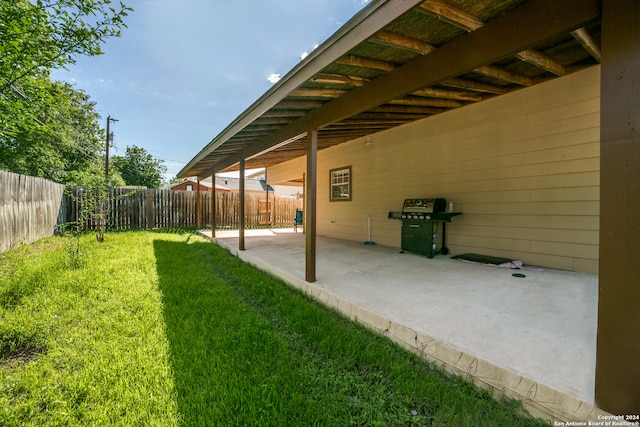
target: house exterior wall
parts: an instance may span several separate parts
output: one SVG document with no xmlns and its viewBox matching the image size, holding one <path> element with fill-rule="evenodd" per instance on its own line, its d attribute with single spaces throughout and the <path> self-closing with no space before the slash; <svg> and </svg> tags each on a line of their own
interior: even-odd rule
<svg viewBox="0 0 640 427">
<path fill-rule="evenodd" d="M 318 152 L 317 235 L 360 241 L 367 241 L 367 215 L 371 215 L 371 240 L 383 245 L 400 247 L 400 221 L 387 219 L 388 212 L 401 210 L 403 199 L 415 197 L 443 197 L 454 203 L 454 210 L 464 212 L 447 225 L 447 246 L 452 254 L 472 252 L 521 260 L 526 264 L 584 272 L 596 273 L 598 267 L 599 211 L 600 66 L 597 66 L 558 79 L 372 135 L 368 146 L 362 138 Z M 344 166 L 352 167 L 352 201 L 329 202 L 329 170 Z M 269 183 L 304 175 L 305 159 L 301 158 L 268 168 Z"/>
<path fill-rule="evenodd" d="M 172 187 L 171 186 L 171 190 L 176 191 L 187 191 L 187 185 L 191 185 L 193 189 L 189 191 L 196 191 L 197 187 L 198 187 L 198 183 L 194 181 L 186 181 L 181 183 L 180 183 Z M 203 186 L 205 185 L 200 184 L 200 191 L 203 192 L 212 192 L 211 187 Z"/>
</svg>

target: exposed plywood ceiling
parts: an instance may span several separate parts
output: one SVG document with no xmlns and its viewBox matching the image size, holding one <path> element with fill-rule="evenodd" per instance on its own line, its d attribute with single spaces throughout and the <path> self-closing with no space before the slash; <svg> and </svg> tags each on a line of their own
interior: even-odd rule
<svg viewBox="0 0 640 427">
<path fill-rule="evenodd" d="M 306 132 L 314 128 L 318 129 L 318 149 L 321 149 L 537 84 L 598 64 L 600 60 L 600 2 L 596 0 L 432 0 L 422 1 L 380 0 L 371 3 L 219 134 L 180 172 L 179 176 L 210 176 L 213 167 L 218 171 L 236 169 L 240 158 L 246 158 L 246 168 L 266 167 L 306 155 Z"/>
</svg>

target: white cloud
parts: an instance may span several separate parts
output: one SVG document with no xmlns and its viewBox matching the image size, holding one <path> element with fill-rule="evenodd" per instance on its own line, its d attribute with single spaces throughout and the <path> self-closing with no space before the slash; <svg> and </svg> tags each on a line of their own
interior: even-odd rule
<svg viewBox="0 0 640 427">
<path fill-rule="evenodd" d="M 270 75 L 267 78 L 268 81 L 274 84 L 278 82 L 280 80 L 281 76 L 282 75 L 278 73 L 274 73 Z"/>
<path fill-rule="evenodd" d="M 304 60 L 309 54 L 309 52 L 303 52 L 301 55 L 301 60 Z M 319 45 L 320 44 L 315 44 L 312 49 L 312 51 L 316 49 Z"/>
</svg>

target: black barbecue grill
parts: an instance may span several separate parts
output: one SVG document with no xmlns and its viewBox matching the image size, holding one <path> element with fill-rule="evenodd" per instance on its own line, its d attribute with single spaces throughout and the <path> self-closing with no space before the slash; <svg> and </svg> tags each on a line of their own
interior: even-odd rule
<svg viewBox="0 0 640 427">
<path fill-rule="evenodd" d="M 415 199 L 405 199 L 402 212 L 389 212 L 389 219 L 398 219 L 402 221 L 401 242 L 401 252 L 408 251 L 424 255 L 431 259 L 438 253 L 445 255 L 449 253 L 445 243 L 445 224 L 451 221 L 452 217 L 463 214 L 460 212 L 448 212 L 445 198 L 417 198 Z M 441 223 L 441 245 L 439 250 L 437 249 L 436 234 Z"/>
</svg>

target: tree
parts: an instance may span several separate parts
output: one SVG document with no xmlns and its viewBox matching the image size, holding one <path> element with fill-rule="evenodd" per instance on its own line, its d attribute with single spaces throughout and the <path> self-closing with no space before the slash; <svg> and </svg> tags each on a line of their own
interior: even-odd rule
<svg viewBox="0 0 640 427">
<path fill-rule="evenodd" d="M 100 172 L 103 155 L 102 142 L 104 133 L 100 128 L 95 107 L 86 94 L 65 83 L 50 80 L 50 70 L 74 63 L 78 55 L 101 55 L 100 45 L 109 37 L 119 36 L 121 28 L 126 27 L 123 20 L 131 10 L 122 3 L 115 7 L 111 6 L 111 0 L 0 0 L 0 168 L 68 183 L 80 184 Z"/>
<path fill-rule="evenodd" d="M 102 53 L 101 46 L 107 38 L 120 35 L 121 27 L 126 27 L 124 19 L 132 9 L 120 2 L 118 7 L 112 6 L 112 0 L 13 0 L 0 2 L 0 59 L 0 76 L 2 76 L 2 94 L 23 79 L 42 70 L 49 70 L 74 63 L 77 56 L 82 55 L 94 56 Z"/>
<path fill-rule="evenodd" d="M 176 175 L 169 180 L 169 184 L 171 185 L 179 183 L 186 181 L 186 178 L 178 178 Z"/>
<path fill-rule="evenodd" d="M 126 148 L 126 152 L 124 157 L 118 156 L 113 156 L 109 162 L 116 169 L 117 169 L 127 185 L 144 186 L 151 188 L 158 188 L 162 186 L 163 180 L 163 175 L 167 169 L 163 161 L 154 159 L 145 149 L 134 145 Z"/>
<path fill-rule="evenodd" d="M 32 106 L 32 110 L 25 112 L 30 120 L 14 123 L 12 131 L 0 134 L 0 168 L 22 174 L 46 178 L 57 182 L 88 186 L 99 177 L 104 177 L 104 132 L 99 125 L 99 116 L 92 101 L 85 92 L 76 89 L 68 83 L 56 82 L 43 78 L 38 82 L 42 100 L 46 98 L 46 102 L 37 103 Z M 113 180 L 115 184 L 124 182 L 115 174 Z M 28 81 L 34 81 L 35 77 L 29 77 Z"/>
</svg>

